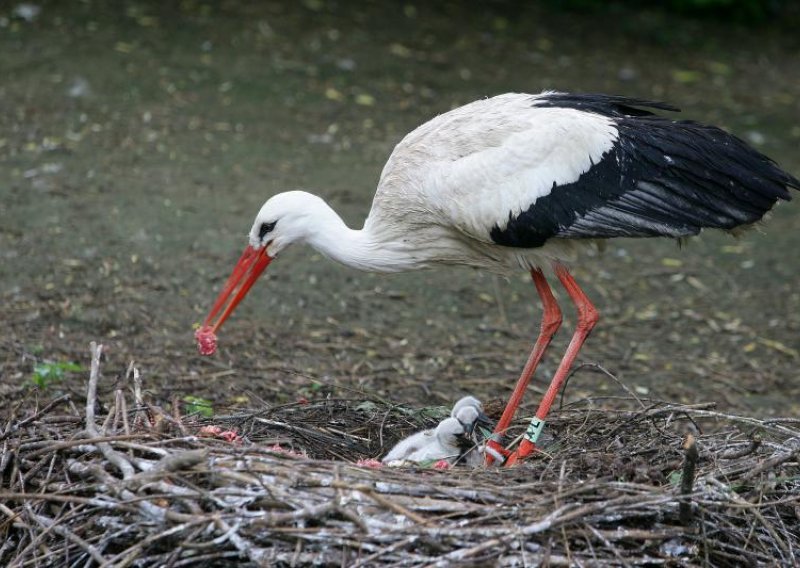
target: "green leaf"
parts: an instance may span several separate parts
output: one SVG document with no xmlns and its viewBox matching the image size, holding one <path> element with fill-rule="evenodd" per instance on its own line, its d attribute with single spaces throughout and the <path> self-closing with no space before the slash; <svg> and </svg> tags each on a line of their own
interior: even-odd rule
<svg viewBox="0 0 800 568">
<path fill-rule="evenodd" d="M 450 415 L 451 409 L 444 406 L 432 406 L 430 407 L 424 407 L 418 410 L 417 412 L 420 418 L 425 418 L 442 419 L 447 417 Z"/>
<path fill-rule="evenodd" d="M 479 426 L 478 429 L 481 438 L 485 440 L 489 439 L 493 433 L 490 429 Z"/>
<path fill-rule="evenodd" d="M 83 371 L 83 369 L 79 364 L 72 362 L 47 362 L 34 365 L 33 374 L 30 379 L 34 385 L 42 389 L 47 388 L 53 384 L 59 382 L 64 378 L 66 373 Z"/>
<path fill-rule="evenodd" d="M 182 399 L 186 404 L 185 411 L 189 414 L 198 414 L 206 418 L 210 418 L 213 417 L 214 413 L 212 401 L 204 398 L 191 395 L 187 395 Z"/>
</svg>

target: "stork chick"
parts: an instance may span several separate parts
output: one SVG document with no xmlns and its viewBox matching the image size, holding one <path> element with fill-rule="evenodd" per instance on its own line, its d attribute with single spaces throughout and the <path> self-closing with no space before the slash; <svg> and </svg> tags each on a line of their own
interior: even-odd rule
<svg viewBox="0 0 800 568">
<path fill-rule="evenodd" d="M 483 412 L 483 406 L 479 400 L 471 396 L 467 396 L 458 400 L 451 410 L 450 417 L 456 419 L 461 423 L 468 440 L 472 439 L 477 444 L 478 440 L 474 439 L 475 428 L 478 424 L 491 427 L 492 423 Z M 410 455 L 431 443 L 435 436 L 435 429 L 428 429 L 413 434 L 398 442 L 386 455 L 382 460 L 383 463 L 390 464 L 395 462 L 400 463 L 408 459 Z"/>
</svg>

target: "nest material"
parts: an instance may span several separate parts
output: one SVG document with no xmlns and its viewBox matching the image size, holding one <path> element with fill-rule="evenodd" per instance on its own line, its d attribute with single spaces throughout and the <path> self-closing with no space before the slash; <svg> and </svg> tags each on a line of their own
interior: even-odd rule
<svg viewBox="0 0 800 568">
<path fill-rule="evenodd" d="M 715 412 L 712 405 L 682 405 L 642 401 L 639 410 L 608 410 L 584 403 L 557 411 L 547 426 L 554 437 L 540 455 L 513 469 L 373 469 L 353 464 L 358 459 L 378 456 L 409 431 L 430 425 L 431 418 L 379 401 L 328 400 L 285 406 L 215 420 L 214 424 L 238 430 L 240 443 L 196 436 L 205 423 L 167 414 L 143 401 L 138 380 L 119 388 L 102 421 L 95 417 L 100 348 L 94 348 L 85 412 L 64 396 L 7 423 L 0 436 L 0 564 L 11 566 L 114 566 L 335 565 L 340 566 L 567 565 L 798 565 L 800 548 L 800 420 L 760 420 Z"/>
</svg>

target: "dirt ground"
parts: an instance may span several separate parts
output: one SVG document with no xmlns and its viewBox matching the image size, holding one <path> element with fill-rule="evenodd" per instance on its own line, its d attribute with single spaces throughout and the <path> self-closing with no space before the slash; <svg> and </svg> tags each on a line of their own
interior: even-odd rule
<svg viewBox="0 0 800 568">
<path fill-rule="evenodd" d="M 36 365 L 74 362 L 87 369 L 88 343 L 94 339 L 107 345 L 106 376 L 123 373 L 132 359 L 141 370 L 149 398 L 165 406 L 188 395 L 211 400 L 215 414 L 327 397 L 376 397 L 417 407 L 451 402 L 464 392 L 488 399 L 508 397 L 538 325 L 539 305 L 525 274 L 508 281 L 469 270 L 443 270 L 385 277 L 352 272 L 300 246 L 281 257 L 222 331 L 219 355 L 205 360 L 196 353 L 191 327 L 201 320 L 240 251 L 253 217 L 266 198 L 282 189 L 307 188 L 325 196 L 354 227 L 365 217 L 382 164 L 403 134 L 430 117 L 470 100 L 507 91 L 571 90 L 608 92 L 668 101 L 682 108 L 685 117 L 719 124 L 751 142 L 795 175 L 800 174 L 800 39 L 767 23 L 750 27 L 643 12 L 576 13 L 501 3 L 463 9 L 454 4 L 375 3 L 358 10 L 344 3 L 309 0 L 299 3 L 39 2 L 40 12 L 28 20 L 9 3 L 0 8 L 0 281 L 0 416 L 68 392 L 82 396 L 87 373 L 67 369 L 44 389 L 32 385 Z M 796 416 L 800 410 L 800 206 L 795 202 L 781 205 L 763 226 L 737 239 L 708 233 L 682 249 L 668 240 L 612 241 L 603 254 L 586 255 L 574 272 L 598 306 L 603 319 L 580 356 L 583 363 L 600 363 L 639 395 L 685 403 L 708 402 L 752 416 Z M 572 377 L 564 400 L 590 397 L 595 405 L 613 407 L 621 387 L 588 366 Z M 533 390 L 540 393 L 567 341 L 574 318 L 566 309 L 566 324 L 541 368 Z M 532 393 L 523 409 L 529 413 L 538 399 Z"/>
</svg>

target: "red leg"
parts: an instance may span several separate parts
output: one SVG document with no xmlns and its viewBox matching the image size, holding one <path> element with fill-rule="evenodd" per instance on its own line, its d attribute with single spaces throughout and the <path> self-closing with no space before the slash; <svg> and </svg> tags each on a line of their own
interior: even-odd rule
<svg viewBox="0 0 800 568">
<path fill-rule="evenodd" d="M 507 460 L 506 465 L 511 466 L 518 460 L 532 453 L 535 449 L 535 443 L 544 426 L 545 420 L 554 401 L 559 392 L 578 353 L 599 318 L 597 310 L 565 267 L 557 264 L 554 271 L 576 306 L 578 314 L 578 322 L 573 337 L 559 366 L 519 447 Z"/>
<path fill-rule="evenodd" d="M 542 302 L 543 310 L 540 332 L 515 388 L 499 421 L 494 430 L 495 438 L 488 442 L 489 447 L 499 452 L 504 453 L 499 441 L 511 422 L 537 366 L 542 358 L 553 337 L 561 325 L 562 319 L 561 311 L 541 270 L 536 268 L 531 270 L 531 276 Z M 495 460 L 488 452 L 486 458 L 488 465 Z"/>
</svg>

